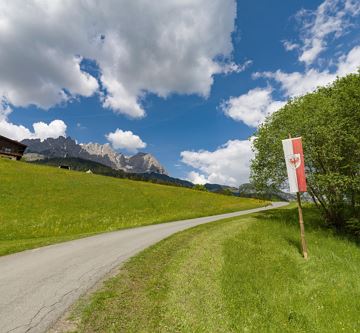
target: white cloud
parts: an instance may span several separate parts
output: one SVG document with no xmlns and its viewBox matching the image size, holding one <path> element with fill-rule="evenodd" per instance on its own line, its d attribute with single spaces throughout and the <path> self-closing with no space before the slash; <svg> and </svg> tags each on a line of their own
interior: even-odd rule
<svg viewBox="0 0 360 333">
<path fill-rule="evenodd" d="M 57 138 L 60 136 L 66 137 L 66 131 L 67 125 L 61 120 L 55 120 L 47 124 L 43 122 L 33 123 L 33 132 L 24 126 L 20 125 L 16 125 L 10 122 L 5 118 L 0 121 L 0 135 L 2 135 L 11 138 L 11 139 L 20 141 L 26 139 L 39 139 L 43 140 L 49 138 Z"/>
<path fill-rule="evenodd" d="M 0 121 L 6 120 L 8 115 L 12 112 L 12 110 L 8 104 L 7 104 L 5 100 L 1 101 L 0 99 Z"/>
<path fill-rule="evenodd" d="M 360 67 L 360 45 L 358 46 L 353 48 L 346 56 L 342 56 L 338 64 L 337 75 L 341 77 L 347 75 L 347 74 L 356 72 Z"/>
<path fill-rule="evenodd" d="M 298 72 L 286 73 L 279 70 L 273 72 L 255 73 L 252 77 L 257 78 L 261 77 L 270 78 L 280 83 L 282 89 L 287 97 L 293 97 L 305 94 L 314 90 L 318 87 L 326 85 L 334 81 L 338 75 L 340 77 L 357 71 L 360 66 L 360 46 L 356 46 L 346 55 L 339 58 L 336 71 L 330 72 L 329 70 L 319 71 L 315 69 L 310 69 L 302 73 Z"/>
<path fill-rule="evenodd" d="M 233 186 L 238 186 L 243 183 L 248 182 L 249 178 L 250 161 L 253 156 L 253 153 L 251 147 L 251 142 L 247 140 L 231 140 L 226 143 L 214 151 L 208 151 L 204 150 L 196 151 L 183 151 L 181 154 L 182 162 L 196 169 L 198 171 L 187 174 L 189 179 L 199 183 L 215 183 Z"/>
<path fill-rule="evenodd" d="M 130 152 L 135 152 L 139 149 L 143 149 L 148 145 L 144 142 L 143 142 L 139 136 L 132 133 L 134 132 L 130 131 L 124 131 L 120 129 L 116 129 L 115 132 L 111 132 L 105 135 L 106 139 L 111 143 L 114 149 L 125 149 Z"/>
<path fill-rule="evenodd" d="M 326 0 L 315 10 L 302 10 L 297 13 L 296 17 L 301 23 L 301 36 L 302 44 L 301 52 L 298 59 L 308 65 L 312 64 L 316 60 L 320 53 L 326 49 L 327 45 L 327 41 L 331 36 L 337 38 L 343 35 L 351 24 L 351 18 L 360 14 L 360 2 L 357 0 Z"/>
<path fill-rule="evenodd" d="M 41 139 L 39 140 L 44 140 L 48 138 L 57 138 L 60 136 L 66 137 L 66 131 L 67 127 L 65 123 L 61 120 L 55 120 L 47 124 L 43 122 L 38 122 L 33 124 L 34 131 L 34 135 L 35 137 Z"/>
<path fill-rule="evenodd" d="M 221 107 L 224 113 L 228 116 L 235 120 L 244 122 L 247 126 L 256 127 L 263 122 L 266 116 L 276 111 L 283 106 L 287 102 L 281 101 L 273 101 L 271 94 L 273 90 L 270 88 L 255 88 L 242 95 L 238 97 L 232 97 L 222 104 Z"/>
<path fill-rule="evenodd" d="M 207 183 L 208 182 L 205 176 L 197 172 L 193 171 L 190 171 L 187 176 L 187 180 L 193 183 L 194 184 L 198 184 L 203 185 Z"/>
<path fill-rule="evenodd" d="M 295 43 L 285 40 L 284 42 L 283 40 L 283 45 L 286 51 L 291 51 L 300 47 L 299 46 L 297 43 Z"/>
<path fill-rule="evenodd" d="M 232 62 L 223 64 L 222 73 L 226 74 L 233 73 L 238 73 L 242 72 L 252 65 L 253 61 L 252 60 L 248 60 L 241 64 L 237 64 Z"/>
<path fill-rule="evenodd" d="M 0 98 L 5 97 L 10 104 L 17 106 L 26 106 L 33 104 L 46 109 L 58 103 L 65 102 L 77 96 L 91 96 L 100 89 L 97 79 L 84 71 L 82 65 L 82 59 L 95 61 L 100 71 L 99 81 L 104 89 L 100 94 L 104 106 L 132 117 L 143 117 L 145 112 L 141 102 L 146 93 L 153 93 L 164 98 L 174 92 L 184 94 L 198 94 L 206 97 L 209 93 L 215 74 L 241 70 L 241 66 L 231 63 L 232 43 L 231 34 L 234 29 L 237 3 L 233 0 L 184 0 L 162 1 L 140 0 L 105 0 L 100 3 L 95 0 L 55 0 L 49 1 L 28 0 L 25 4 L 22 0 L 0 1 Z"/>
<path fill-rule="evenodd" d="M 21 125 L 16 125 L 5 120 L 1 120 L 0 123 L 0 135 L 2 135 L 11 139 L 20 141 L 24 139 L 28 139 L 33 137 L 34 134 L 27 128 Z"/>
<path fill-rule="evenodd" d="M 273 79 L 281 84 L 281 88 L 283 89 L 286 96 L 292 97 L 302 95 L 308 92 L 315 90 L 319 86 L 323 86 L 331 82 L 336 79 L 336 74 L 330 72 L 326 70 L 321 72 L 315 69 L 311 69 L 303 73 L 298 72 L 286 73 L 279 70 L 275 72 L 270 72 L 262 73 L 262 76 Z"/>
<path fill-rule="evenodd" d="M 322 41 L 318 39 L 315 39 L 311 41 L 311 46 L 305 49 L 302 53 L 299 58 L 299 60 L 308 64 L 312 63 L 317 57 L 325 48 Z"/>
</svg>

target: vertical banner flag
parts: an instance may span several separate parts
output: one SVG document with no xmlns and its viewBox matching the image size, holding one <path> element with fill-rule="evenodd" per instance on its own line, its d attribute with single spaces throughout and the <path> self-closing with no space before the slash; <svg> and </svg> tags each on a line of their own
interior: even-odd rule
<svg viewBox="0 0 360 333">
<path fill-rule="evenodd" d="M 306 183 L 305 171 L 304 158 L 301 137 L 297 137 L 299 138 L 294 138 L 283 140 L 282 141 L 285 158 L 290 188 L 291 193 L 303 192 L 307 192 Z"/>
</svg>

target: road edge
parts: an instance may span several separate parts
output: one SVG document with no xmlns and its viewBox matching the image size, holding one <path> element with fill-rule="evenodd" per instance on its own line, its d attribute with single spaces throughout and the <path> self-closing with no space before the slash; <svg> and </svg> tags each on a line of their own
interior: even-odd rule
<svg viewBox="0 0 360 333">
<path fill-rule="evenodd" d="M 214 218 L 214 220 L 191 226 L 176 232 L 141 250 L 130 257 L 111 270 L 100 279 L 97 281 L 90 287 L 76 300 L 63 312 L 56 322 L 49 326 L 46 333 L 66 333 L 71 332 L 76 329 L 77 320 L 69 320 L 71 314 L 79 301 L 88 299 L 94 293 L 101 288 L 106 281 L 118 274 L 124 264 L 131 258 L 137 255 L 149 247 L 162 241 L 176 234 L 196 227 L 200 225 L 216 222 L 240 216 L 247 215 L 269 210 L 281 208 L 289 205 L 289 202 L 272 202 L 271 205 L 256 208 L 248 210 L 234 212 L 203 217 L 191 219 L 161 223 L 164 224 L 183 222 L 208 218 Z M 145 228 L 150 226 L 143 226 L 137 228 Z M 95 237 L 99 235 L 89 236 L 91 237 Z"/>
</svg>

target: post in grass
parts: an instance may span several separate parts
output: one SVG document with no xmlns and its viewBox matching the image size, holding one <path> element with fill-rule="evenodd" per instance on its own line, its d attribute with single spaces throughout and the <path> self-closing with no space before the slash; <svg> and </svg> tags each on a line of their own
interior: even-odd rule
<svg viewBox="0 0 360 333">
<path fill-rule="evenodd" d="M 305 172 L 304 157 L 301 137 L 291 138 L 291 135 L 289 133 L 289 139 L 283 140 L 282 141 L 286 164 L 290 188 L 290 193 L 296 193 L 297 199 L 299 219 L 301 242 L 303 256 L 306 260 L 308 257 L 307 247 L 305 239 L 305 233 L 303 217 L 301 201 L 300 193 L 307 191 L 306 182 Z"/>
</svg>

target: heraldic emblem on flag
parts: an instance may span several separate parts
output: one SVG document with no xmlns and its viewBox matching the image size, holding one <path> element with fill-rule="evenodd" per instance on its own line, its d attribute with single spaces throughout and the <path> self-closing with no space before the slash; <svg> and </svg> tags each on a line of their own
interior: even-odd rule
<svg viewBox="0 0 360 333">
<path fill-rule="evenodd" d="M 299 154 L 293 154 L 285 157 L 289 160 L 289 162 L 291 167 L 295 169 L 297 169 L 301 164 L 301 155 Z"/>
<path fill-rule="evenodd" d="M 290 193 L 305 192 L 307 191 L 306 184 L 305 171 L 303 150 L 302 145 L 301 137 L 282 140 L 286 164 L 290 188 Z"/>
</svg>

